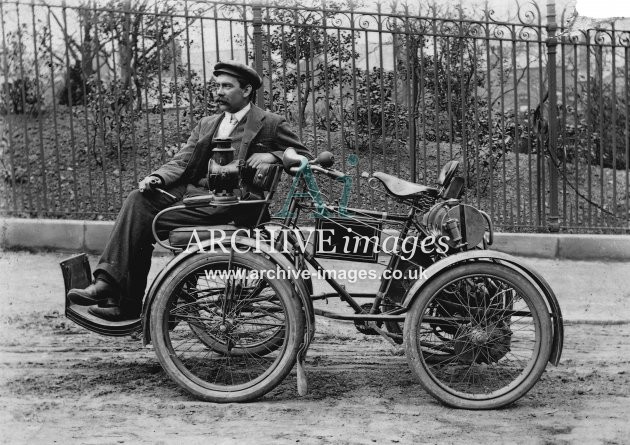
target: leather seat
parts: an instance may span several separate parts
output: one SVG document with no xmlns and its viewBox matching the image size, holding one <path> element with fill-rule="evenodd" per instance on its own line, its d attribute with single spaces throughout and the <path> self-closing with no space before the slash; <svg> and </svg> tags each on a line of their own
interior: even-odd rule
<svg viewBox="0 0 630 445">
<path fill-rule="evenodd" d="M 380 180 L 388 192 L 393 195 L 400 198 L 410 198 L 419 196 L 422 194 L 427 194 L 431 196 L 436 197 L 438 193 L 437 189 L 403 180 L 397 177 L 381 172 L 375 172 L 371 175 L 379 180 Z"/>
<path fill-rule="evenodd" d="M 202 226 L 185 227 L 177 228 L 169 232 L 169 243 L 171 247 L 185 249 L 191 243 L 196 246 L 197 239 L 192 236 L 195 230 L 200 242 L 208 240 L 214 235 L 214 239 L 217 240 L 221 239 L 222 231 L 225 235 L 224 241 L 228 242 L 232 234 L 237 230 L 243 228 L 232 224 L 226 225 Z"/>
</svg>

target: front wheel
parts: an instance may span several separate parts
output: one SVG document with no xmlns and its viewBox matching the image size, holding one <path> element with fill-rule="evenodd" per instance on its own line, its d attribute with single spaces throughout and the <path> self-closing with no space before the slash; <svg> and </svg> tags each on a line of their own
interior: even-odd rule
<svg viewBox="0 0 630 445">
<path fill-rule="evenodd" d="M 270 391 L 283 380 L 293 366 L 304 335 L 304 316 L 290 281 L 272 276 L 276 271 L 276 265 L 259 254 L 232 252 L 194 255 L 184 261 L 157 294 L 151 310 L 150 321 L 151 336 L 157 356 L 163 368 L 176 383 L 198 398 L 214 402 L 242 402 L 255 399 Z"/>
<path fill-rule="evenodd" d="M 538 380 L 545 368 L 551 352 L 552 338 L 552 326 L 546 305 L 539 291 L 524 277 L 506 266 L 494 263 L 477 262 L 456 267 L 431 281 L 413 303 L 405 321 L 404 342 L 409 364 L 422 385 L 431 395 L 449 406 L 468 409 L 494 409 L 513 403 L 529 391 Z"/>
</svg>

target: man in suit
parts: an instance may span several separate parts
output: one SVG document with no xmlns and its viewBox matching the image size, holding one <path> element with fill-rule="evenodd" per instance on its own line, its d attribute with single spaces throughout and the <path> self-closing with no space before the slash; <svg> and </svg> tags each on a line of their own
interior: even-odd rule
<svg viewBox="0 0 630 445">
<path fill-rule="evenodd" d="M 233 61 L 216 63 L 213 73 L 217 84 L 216 102 L 223 113 L 202 118 L 194 129 L 185 146 L 167 163 L 141 181 L 137 190 L 132 191 L 124 202 L 104 251 L 94 272 L 95 282 L 85 289 L 70 289 L 67 297 L 75 304 L 92 306 L 87 310 L 93 315 L 109 321 L 122 321 L 139 317 L 151 262 L 154 240 L 150 228 L 156 214 L 167 207 L 180 204 L 183 198 L 208 193 L 206 178 L 212 149 L 212 140 L 230 138 L 237 157 L 244 159 L 248 167 L 257 168 L 265 164 L 279 163 L 286 148 L 293 147 L 301 154 L 311 156 L 282 117 L 259 108 L 253 104 L 256 90 L 262 85 L 262 79 L 252 67 Z M 169 230 L 178 227 L 229 223 L 235 221 L 240 225 L 256 224 L 259 212 L 252 212 L 252 206 L 224 206 L 220 207 L 190 208 L 166 213 L 159 221 L 158 232 L 160 238 L 168 236 Z M 256 190 L 248 187 L 242 199 L 261 197 Z M 173 196 L 157 192 L 157 186 Z"/>
</svg>

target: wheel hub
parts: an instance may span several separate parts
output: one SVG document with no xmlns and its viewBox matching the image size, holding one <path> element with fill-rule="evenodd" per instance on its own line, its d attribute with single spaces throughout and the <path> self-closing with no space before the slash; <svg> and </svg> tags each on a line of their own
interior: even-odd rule
<svg viewBox="0 0 630 445">
<path fill-rule="evenodd" d="M 486 363 L 488 364 L 497 362 L 507 354 L 511 350 L 510 345 L 512 332 L 504 322 L 485 325 L 466 325 L 461 327 L 455 337 L 454 344 L 455 353 L 460 361 L 467 363 Z"/>
<path fill-rule="evenodd" d="M 471 343 L 477 346 L 483 345 L 487 343 L 490 337 L 489 333 L 484 329 L 478 326 L 472 328 L 468 334 Z"/>
<path fill-rule="evenodd" d="M 235 328 L 235 321 L 232 319 L 227 318 L 219 325 L 218 326 L 218 330 L 223 334 L 228 334 L 234 330 Z"/>
</svg>

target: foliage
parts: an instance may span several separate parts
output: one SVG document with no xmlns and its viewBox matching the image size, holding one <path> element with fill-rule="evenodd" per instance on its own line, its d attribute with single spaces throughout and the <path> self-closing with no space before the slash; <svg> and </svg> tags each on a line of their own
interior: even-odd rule
<svg viewBox="0 0 630 445">
<path fill-rule="evenodd" d="M 337 89 L 340 84 L 347 84 L 351 81 L 353 60 L 359 57 L 353 49 L 353 36 L 348 30 L 332 33 L 325 29 L 325 24 L 334 19 L 337 11 L 344 7 L 356 7 L 352 0 L 327 2 L 325 11 L 295 10 L 281 8 L 292 3 L 288 1 L 277 2 L 275 7 L 268 9 L 268 20 L 288 24 L 271 26 L 265 42 L 272 57 L 265 61 L 264 76 L 272 79 L 272 90 L 266 99 L 277 106 L 277 111 L 284 114 L 301 125 L 305 124 L 306 112 L 311 100 L 316 102 L 315 106 L 322 106 L 329 92 Z"/>
<path fill-rule="evenodd" d="M 84 1 L 79 7 L 67 10 L 75 15 L 73 20 L 80 25 L 72 33 L 70 27 L 63 26 L 67 19 L 59 17 L 59 10 L 50 7 L 52 18 L 67 32 L 62 49 L 49 45 L 46 49 L 46 57 L 63 64 L 66 70 L 63 86 L 57 97 L 60 104 L 69 106 L 86 104 L 89 111 L 94 145 L 103 143 L 112 150 L 127 149 L 132 143 L 134 124 L 141 112 L 147 91 L 153 97 L 158 90 L 157 81 L 159 74 L 168 70 L 181 71 L 180 44 L 175 41 L 192 23 L 193 18 L 181 19 L 173 16 L 181 5 L 177 2 L 162 0 L 157 2 L 121 0 L 109 0 L 102 8 L 94 8 L 91 2 Z"/>
<path fill-rule="evenodd" d="M 25 77 L 11 81 L 2 83 L 2 97 L 0 100 L 0 113 L 5 114 L 25 114 L 36 115 L 40 113 L 42 109 L 43 100 L 41 93 L 37 95 L 37 82 L 35 79 Z"/>
<path fill-rule="evenodd" d="M 339 1 L 326 3 L 326 11 L 297 11 L 282 8 L 283 2 L 277 3 L 278 8 L 270 8 L 268 20 L 288 25 L 271 26 L 265 43 L 270 53 L 265 53 L 264 76 L 271 79 L 271 91 L 266 91 L 266 100 L 274 105 L 275 110 L 302 125 L 306 124 L 307 110 L 314 108 L 312 119 L 316 128 L 330 132 L 343 131 L 345 145 L 351 150 L 365 150 L 375 139 L 382 138 L 392 143 L 395 135 L 407 132 L 407 108 L 399 103 L 395 94 L 398 81 L 392 72 L 376 67 L 369 70 L 356 67 L 356 60 L 360 57 L 356 47 L 357 35 L 345 30 L 333 32 L 326 29 L 326 24 L 335 21 L 339 10 L 356 8 L 358 3 L 350 1 Z"/>
<path fill-rule="evenodd" d="M 21 28 L 6 33 L 3 51 L 3 56 L 6 72 L 13 74 L 5 80 L 0 87 L 0 114 L 22 114 L 37 115 L 43 111 L 44 105 L 43 97 L 44 87 L 37 75 L 36 63 L 39 63 L 27 49 L 26 42 L 32 39 L 24 23 Z"/>
<path fill-rule="evenodd" d="M 487 114 L 475 115 L 471 109 L 467 116 L 468 130 L 466 136 L 466 160 L 467 168 L 466 175 L 467 183 L 470 188 L 477 188 L 484 196 L 500 162 L 508 152 L 522 152 L 530 149 L 534 151 L 538 150 L 540 136 L 536 128 L 536 120 L 531 112 L 516 114 L 512 111 L 504 113 L 493 112 L 489 120 Z M 481 101 L 476 104 L 484 108 L 486 101 Z"/>
<path fill-rule="evenodd" d="M 92 76 L 88 81 L 88 119 L 92 128 L 91 134 L 93 148 L 102 143 L 113 151 L 119 151 L 130 146 L 133 141 L 131 139 L 135 130 L 135 124 L 143 114 L 143 110 L 129 105 L 133 103 L 133 97 L 129 89 L 120 81 L 105 83 Z M 97 150 L 92 150 L 96 157 Z M 99 164 L 103 160 L 97 159 Z"/>
<path fill-rule="evenodd" d="M 214 82 L 206 81 L 197 73 L 193 71 L 187 72 L 180 66 L 180 80 L 176 85 L 174 81 L 170 82 L 168 90 L 162 97 L 162 105 L 169 103 L 173 104 L 182 109 L 185 117 L 192 112 L 192 122 L 198 122 L 202 117 L 215 114 L 218 109 L 214 100 L 214 95 L 215 87 Z"/>
<path fill-rule="evenodd" d="M 412 121 L 419 136 L 429 141 L 462 141 L 465 152 L 463 156 L 469 160 L 465 174 L 469 186 L 476 185 L 485 190 L 492 179 L 491 173 L 500 160 L 512 147 L 511 139 L 502 131 L 505 117 L 493 112 L 489 122 L 487 113 L 478 113 L 478 110 L 488 109 L 488 103 L 479 98 L 479 90 L 485 86 L 487 74 L 474 39 L 451 39 L 439 38 L 434 40 L 436 51 L 429 51 L 429 42 L 425 36 L 429 26 L 428 22 L 409 20 L 404 26 L 414 32 L 405 39 L 398 41 L 398 54 L 413 55 L 403 63 L 399 63 L 399 70 L 407 80 L 410 76 L 408 90 L 404 93 L 410 95 L 415 111 Z M 472 25 L 463 21 L 459 25 L 463 34 L 469 33 Z M 477 162 L 470 162 L 473 158 Z"/>
<path fill-rule="evenodd" d="M 626 130 L 626 122 L 628 118 L 628 105 L 624 96 L 617 91 L 617 96 L 613 95 L 611 82 L 602 82 L 595 78 L 591 78 L 589 90 L 582 84 L 578 108 L 578 120 L 577 125 L 565 125 L 563 129 L 565 138 L 576 142 L 575 146 L 579 147 L 578 157 L 585 162 L 595 165 L 602 165 L 607 168 L 625 169 L 628 164 L 625 152 L 630 136 Z"/>
<path fill-rule="evenodd" d="M 379 67 L 375 67 L 370 70 L 355 69 L 353 83 L 346 88 L 339 105 L 335 105 L 335 110 L 341 110 L 336 112 L 332 121 L 343 126 L 344 142 L 348 149 L 360 151 L 366 149 L 371 142 L 387 140 L 388 144 L 392 144 L 396 141 L 403 144 L 407 137 L 408 125 L 408 111 L 406 106 L 397 99 L 396 92 L 401 87 L 393 72 L 384 70 Z M 323 117 L 319 117 L 319 127 L 324 127 Z"/>
</svg>

